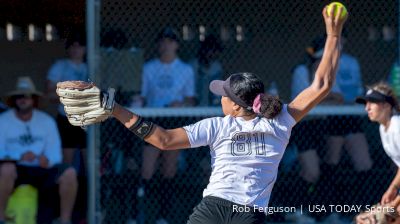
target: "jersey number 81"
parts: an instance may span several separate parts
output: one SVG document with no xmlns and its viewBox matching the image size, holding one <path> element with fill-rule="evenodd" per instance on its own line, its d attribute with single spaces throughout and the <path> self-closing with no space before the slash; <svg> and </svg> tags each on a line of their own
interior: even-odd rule
<svg viewBox="0 0 400 224">
<path fill-rule="evenodd" d="M 254 133 L 237 133 L 232 137 L 231 150 L 232 155 L 236 156 L 240 156 L 251 155 L 253 151 L 254 148 L 256 155 L 265 155 L 266 153 L 264 141 L 265 138 L 264 133 L 256 132 Z"/>
</svg>

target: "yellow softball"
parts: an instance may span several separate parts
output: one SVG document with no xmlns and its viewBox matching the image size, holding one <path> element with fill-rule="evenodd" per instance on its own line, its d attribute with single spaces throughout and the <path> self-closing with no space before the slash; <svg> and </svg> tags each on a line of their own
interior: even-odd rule
<svg viewBox="0 0 400 224">
<path fill-rule="evenodd" d="M 334 2 L 330 3 L 327 7 L 327 12 L 328 16 L 331 16 L 332 7 L 334 7 L 333 14 L 333 16 L 336 16 L 339 11 L 340 8 L 344 8 L 342 10 L 342 12 L 340 16 L 342 18 L 346 16 L 347 14 L 348 13 L 346 8 L 342 3 L 338 2 Z"/>
</svg>

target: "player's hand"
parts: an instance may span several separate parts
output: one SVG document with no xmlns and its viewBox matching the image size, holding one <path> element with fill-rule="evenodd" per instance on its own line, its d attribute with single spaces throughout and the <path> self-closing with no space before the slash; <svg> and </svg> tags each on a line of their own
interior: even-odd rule
<svg viewBox="0 0 400 224">
<path fill-rule="evenodd" d="M 377 223 L 375 217 L 370 213 L 364 213 L 357 215 L 355 220 L 356 224 L 375 224 Z"/>
<path fill-rule="evenodd" d="M 394 186 L 390 186 L 384 194 L 381 199 L 381 204 L 387 204 L 391 202 L 396 198 L 397 194 L 397 190 Z"/>
<path fill-rule="evenodd" d="M 46 156 L 42 155 L 40 156 L 39 157 L 39 166 L 42 168 L 48 168 L 49 166 L 49 161 Z"/>
<path fill-rule="evenodd" d="M 114 108 L 115 100 L 114 101 L 115 91 L 112 87 L 105 92 L 100 91 L 100 89 L 91 82 L 75 81 L 65 81 L 63 82 L 58 82 L 56 92 L 64 106 L 64 109 L 67 115 L 68 121 L 75 126 L 85 126 L 101 122 L 107 119 L 110 117 Z"/>
<path fill-rule="evenodd" d="M 395 213 L 400 214 L 399 212 L 400 208 L 400 196 L 398 195 L 396 195 L 394 200 L 390 201 L 386 206 L 389 206 L 387 207 L 393 208 Z"/>
<path fill-rule="evenodd" d="M 327 10 L 328 10 L 328 6 L 324 8 L 322 13 L 324 18 L 325 23 L 326 31 L 327 36 L 335 36 L 340 37 L 342 32 L 343 26 L 345 22 L 347 19 L 348 15 L 346 14 L 344 17 L 340 16 L 342 14 L 343 8 L 341 7 L 339 8 L 338 13 L 337 12 L 335 16 L 333 12 L 334 12 L 336 6 L 330 8 L 331 12 L 330 13 L 331 16 L 329 16 Z"/>
<path fill-rule="evenodd" d="M 29 151 L 25 153 L 21 156 L 21 161 L 31 162 L 35 160 L 36 158 L 36 156 L 33 152 Z"/>
</svg>

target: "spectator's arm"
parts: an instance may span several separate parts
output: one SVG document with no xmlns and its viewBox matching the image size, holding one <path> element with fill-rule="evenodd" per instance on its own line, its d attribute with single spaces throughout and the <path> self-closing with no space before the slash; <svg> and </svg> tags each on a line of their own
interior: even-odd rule
<svg viewBox="0 0 400 224">
<path fill-rule="evenodd" d="M 0 122 L 0 159 L 5 159 L 20 160 L 21 154 L 19 150 L 10 150 L 6 148 L 6 137 L 5 132 L 7 129 L 7 125 L 3 125 L 5 124 L 5 119 L 2 119 Z"/>
<path fill-rule="evenodd" d="M 188 66 L 187 77 L 187 81 L 184 86 L 184 105 L 187 106 L 194 106 L 195 104 L 195 76 L 192 67 Z"/>
<path fill-rule="evenodd" d="M 48 122 L 48 133 L 46 141 L 46 144 L 43 153 L 44 156 L 48 159 L 49 163 L 49 167 L 54 166 L 52 165 L 58 164 L 62 162 L 62 157 L 61 142 L 58 130 L 56 124 L 52 119 L 51 122 Z"/>
<path fill-rule="evenodd" d="M 143 103 L 144 107 L 145 106 L 147 105 L 146 98 L 148 94 L 149 88 L 150 88 L 149 85 L 150 82 L 149 77 L 148 70 L 145 65 L 143 69 L 142 76 L 141 93 L 140 92 L 141 99 Z"/>
<path fill-rule="evenodd" d="M 362 95 L 364 92 L 364 88 L 362 83 L 361 72 L 360 66 L 358 61 L 357 59 L 353 59 L 355 60 L 355 63 L 352 63 L 352 65 L 351 72 L 353 73 L 356 80 L 358 86 L 357 87 L 358 91 L 357 93 L 358 95 Z"/>
<path fill-rule="evenodd" d="M 46 85 L 46 96 L 52 104 L 53 103 L 59 103 L 59 98 L 56 93 L 56 85 L 58 80 L 61 80 L 61 71 L 60 64 L 61 63 L 57 62 L 53 65 L 52 65 L 48 72 L 47 76 Z"/>
<path fill-rule="evenodd" d="M 46 97 L 48 98 L 49 102 L 54 103 L 54 104 L 59 103 L 59 98 L 56 93 L 56 83 L 52 82 L 54 81 L 47 80 L 46 83 Z"/>
<path fill-rule="evenodd" d="M 5 148 L 4 139 L 4 135 L 2 130 L 0 130 L 0 159 L 4 159 L 7 155 L 6 149 Z"/>
</svg>

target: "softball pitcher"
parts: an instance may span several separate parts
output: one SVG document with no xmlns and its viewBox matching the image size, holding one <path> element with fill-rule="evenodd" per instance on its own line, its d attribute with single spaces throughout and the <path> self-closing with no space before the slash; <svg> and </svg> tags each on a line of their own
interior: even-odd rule
<svg viewBox="0 0 400 224">
<path fill-rule="evenodd" d="M 98 88 L 91 83 L 77 82 L 72 81 L 58 83 L 57 92 L 65 106 L 70 122 L 78 126 L 87 125 L 102 121 L 112 115 L 140 138 L 162 150 L 169 150 L 191 148 L 202 146 L 210 146 L 212 173 L 207 187 L 204 191 L 202 200 L 194 209 L 188 220 L 188 224 L 241 223 L 239 224 L 262 223 L 266 220 L 264 210 L 268 205 L 272 189 L 277 177 L 278 166 L 290 137 L 292 127 L 300 120 L 316 105 L 327 96 L 334 82 L 340 54 L 340 41 L 342 29 L 348 15 L 340 17 L 343 7 L 333 7 L 329 13 L 325 7 L 322 14 L 324 18 L 327 38 L 322 59 L 311 85 L 303 91 L 288 105 L 284 104 L 276 97 L 264 93 L 264 84 L 256 75 L 249 73 L 240 73 L 234 74 L 224 81 L 216 80 L 210 83 L 210 91 L 217 95 L 222 96 L 221 103 L 225 117 L 215 117 L 202 120 L 194 124 L 179 128 L 167 130 L 148 121 L 114 102 L 112 89 L 105 93 L 101 93 Z M 329 16 L 334 14 L 334 10 L 338 10 L 335 16 Z"/>
</svg>

